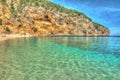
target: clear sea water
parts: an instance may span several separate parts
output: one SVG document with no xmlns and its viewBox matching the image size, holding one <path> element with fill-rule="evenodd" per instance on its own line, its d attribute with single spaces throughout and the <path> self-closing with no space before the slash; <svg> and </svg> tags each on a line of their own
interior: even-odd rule
<svg viewBox="0 0 120 80">
<path fill-rule="evenodd" d="M 14 39 L 3 41 L 0 42 L 0 80 L 120 80 L 120 37 L 45 37 L 41 38 L 34 37 L 30 38 L 22 38 Z"/>
</svg>

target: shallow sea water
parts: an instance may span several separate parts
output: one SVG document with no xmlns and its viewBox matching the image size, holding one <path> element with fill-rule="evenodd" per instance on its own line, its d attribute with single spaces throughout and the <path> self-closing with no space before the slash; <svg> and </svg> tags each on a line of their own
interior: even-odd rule
<svg viewBox="0 0 120 80">
<path fill-rule="evenodd" d="M 120 37 L 47 37 L 41 38 L 33 37 L 31 38 L 21 38 L 3 41 L 0 42 L 0 80 L 120 80 Z"/>
</svg>

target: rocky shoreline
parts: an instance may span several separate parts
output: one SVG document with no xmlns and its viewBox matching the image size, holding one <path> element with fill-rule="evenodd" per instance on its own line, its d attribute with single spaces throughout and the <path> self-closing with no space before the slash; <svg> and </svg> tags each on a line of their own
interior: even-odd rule
<svg viewBox="0 0 120 80">
<path fill-rule="evenodd" d="M 34 37 L 31 35 L 26 35 L 14 34 L 0 34 L 0 41 L 2 41 L 10 39 L 18 38 L 29 37 Z"/>
</svg>

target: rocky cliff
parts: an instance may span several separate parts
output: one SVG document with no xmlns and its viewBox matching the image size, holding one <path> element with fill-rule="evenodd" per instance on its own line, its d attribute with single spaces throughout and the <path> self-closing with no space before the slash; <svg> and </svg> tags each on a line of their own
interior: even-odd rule
<svg viewBox="0 0 120 80">
<path fill-rule="evenodd" d="M 83 14 L 79 12 L 72 10 L 67 9 L 58 5 L 56 5 L 52 3 L 45 0 L 28 0 L 27 2 L 23 2 L 26 0 L 11 0 L 5 1 L 7 2 L 1 0 L 0 5 L 0 33 L 6 33 L 11 34 L 9 33 L 18 34 L 29 34 L 42 36 L 46 36 L 63 35 L 71 35 L 88 36 L 109 36 L 110 33 L 108 29 L 105 27 L 97 23 L 92 22 L 92 20 Z"/>
</svg>

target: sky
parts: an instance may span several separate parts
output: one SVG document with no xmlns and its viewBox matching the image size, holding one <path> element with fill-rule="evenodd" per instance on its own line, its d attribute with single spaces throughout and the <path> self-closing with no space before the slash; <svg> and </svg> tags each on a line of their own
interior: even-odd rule
<svg viewBox="0 0 120 80">
<path fill-rule="evenodd" d="M 112 36 L 120 36 L 120 0 L 48 0 L 50 1 L 65 7 L 67 8 L 76 10 L 81 12 L 85 14 L 89 17 L 95 22 L 99 23 L 110 29 L 110 32 Z"/>
</svg>

